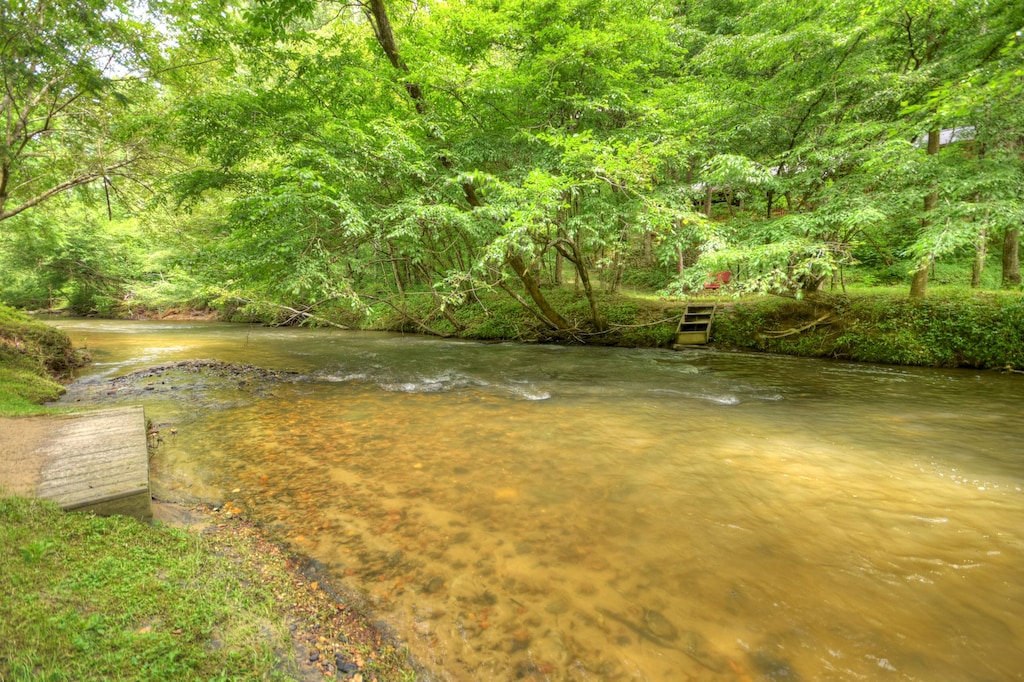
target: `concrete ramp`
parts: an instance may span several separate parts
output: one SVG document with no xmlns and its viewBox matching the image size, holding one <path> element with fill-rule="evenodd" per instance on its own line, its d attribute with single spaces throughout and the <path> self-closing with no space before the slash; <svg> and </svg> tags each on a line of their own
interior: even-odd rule
<svg viewBox="0 0 1024 682">
<path fill-rule="evenodd" d="M 148 520 L 152 517 L 149 478 L 149 468 L 144 411 L 140 405 L 72 415 L 57 415 L 38 418 L 4 420 L 0 425 L 0 439 L 5 440 L 0 450 L 4 456 L 0 464 L 0 486 L 16 493 L 52 500 L 67 510 L 92 511 L 100 515 L 120 514 Z"/>
</svg>

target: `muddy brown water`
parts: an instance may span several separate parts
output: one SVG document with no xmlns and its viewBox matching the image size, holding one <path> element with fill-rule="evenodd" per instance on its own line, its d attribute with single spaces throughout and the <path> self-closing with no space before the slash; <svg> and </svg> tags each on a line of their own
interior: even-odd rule
<svg viewBox="0 0 1024 682">
<path fill-rule="evenodd" d="M 153 460 L 154 487 L 169 498 L 225 498 L 278 530 L 297 548 L 321 561 L 348 588 L 359 591 L 439 680 L 1024 680 L 1024 377 L 989 372 L 912 369 L 707 351 L 679 352 L 456 342 L 408 336 L 196 323 L 55 321 L 95 356 L 78 385 L 110 400 L 142 400 L 164 439 Z M 298 373 L 296 380 L 263 382 L 258 378 L 206 385 L 150 379 L 151 387 L 121 396 L 104 392 L 112 378 L 154 365 L 199 357 Z"/>
</svg>

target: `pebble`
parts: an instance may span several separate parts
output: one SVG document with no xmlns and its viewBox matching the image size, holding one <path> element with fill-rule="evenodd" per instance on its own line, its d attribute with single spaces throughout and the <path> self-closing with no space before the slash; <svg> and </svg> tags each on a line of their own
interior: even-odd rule
<svg viewBox="0 0 1024 682">
<path fill-rule="evenodd" d="M 659 611 L 647 609 L 644 612 L 644 624 L 649 633 L 661 639 L 672 640 L 678 638 L 679 633 L 675 626 L 664 617 Z"/>
<path fill-rule="evenodd" d="M 344 674 L 348 674 L 358 672 L 359 668 L 355 663 L 345 660 L 342 654 L 338 653 L 336 656 L 336 666 L 339 673 Z"/>
<path fill-rule="evenodd" d="M 439 576 L 430 577 L 423 586 L 422 590 L 424 594 L 433 594 L 441 591 L 444 587 L 445 583 L 444 579 Z"/>
<path fill-rule="evenodd" d="M 569 607 L 569 603 L 567 599 L 563 598 L 558 598 L 553 601 L 548 603 L 545 607 L 545 610 L 549 613 L 556 615 L 562 614 L 568 611 Z"/>
</svg>

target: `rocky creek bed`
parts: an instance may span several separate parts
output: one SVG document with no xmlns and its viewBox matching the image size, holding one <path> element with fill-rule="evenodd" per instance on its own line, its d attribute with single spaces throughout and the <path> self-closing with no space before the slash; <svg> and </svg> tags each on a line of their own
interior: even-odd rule
<svg viewBox="0 0 1024 682">
<path fill-rule="evenodd" d="M 198 359 L 162 364 L 113 378 L 80 381 L 71 385 L 61 402 L 119 402 L 162 394 L 175 394 L 194 399 L 214 391 L 234 389 L 258 397 L 268 396 L 272 384 L 288 381 L 300 381 L 303 377 L 299 373 L 264 369 L 259 367 L 206 359 Z"/>
</svg>

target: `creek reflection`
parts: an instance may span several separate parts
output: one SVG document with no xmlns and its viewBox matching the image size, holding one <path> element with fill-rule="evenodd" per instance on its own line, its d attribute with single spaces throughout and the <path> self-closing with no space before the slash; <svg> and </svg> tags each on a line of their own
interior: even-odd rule
<svg viewBox="0 0 1024 682">
<path fill-rule="evenodd" d="M 275 383 L 259 391 L 223 386 L 200 403 L 153 391 L 146 413 L 177 428 L 153 460 L 154 485 L 170 496 L 221 494 L 271 526 L 366 597 L 440 679 L 545 680 L 1017 679 L 1024 668 L 1024 581 L 1024 463 L 1021 453 L 1024 381 L 992 373 L 913 370 L 746 355 L 450 343 L 410 337 L 191 325 L 64 322 L 74 339 L 85 337 L 104 362 L 86 383 L 158 362 L 203 357 L 301 372 L 301 381 Z"/>
</svg>

